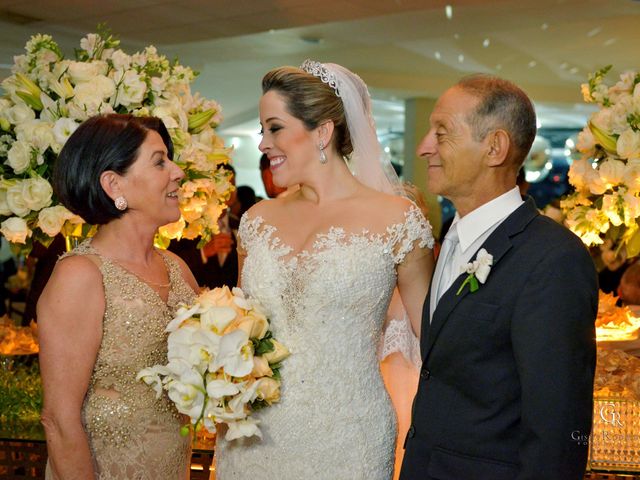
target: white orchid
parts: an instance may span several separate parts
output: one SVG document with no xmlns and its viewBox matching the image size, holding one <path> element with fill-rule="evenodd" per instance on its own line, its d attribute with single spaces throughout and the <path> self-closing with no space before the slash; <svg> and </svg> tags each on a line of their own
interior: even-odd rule
<svg viewBox="0 0 640 480">
<path fill-rule="evenodd" d="M 179 378 L 168 382 L 166 388 L 168 392 L 168 396 L 172 400 L 179 412 L 192 417 L 200 417 L 205 399 L 205 393 L 202 374 L 194 370 L 188 370 L 182 374 Z"/>
<path fill-rule="evenodd" d="M 220 368 L 224 369 L 225 373 L 237 377 L 243 377 L 249 374 L 253 368 L 253 354 L 251 344 L 249 341 L 249 335 L 245 332 L 241 330 L 236 330 L 224 335 L 221 339 L 218 354 L 209 364 L 209 371 L 216 371 Z"/>
<path fill-rule="evenodd" d="M 146 384 L 152 387 L 156 393 L 156 398 L 160 398 L 163 390 L 163 384 L 161 375 L 166 375 L 170 372 L 167 368 L 161 365 L 156 365 L 156 366 L 143 369 L 137 374 L 136 379 L 138 381 L 142 380 Z"/>
<path fill-rule="evenodd" d="M 237 313 L 233 308 L 226 306 L 217 307 L 213 306 L 202 313 L 200 319 L 202 327 L 211 331 L 216 334 L 221 335 L 227 327 L 236 317 Z"/>
<path fill-rule="evenodd" d="M 475 260 L 466 264 L 466 265 L 461 266 L 460 273 L 468 273 L 467 277 L 461 285 L 456 294 L 459 295 L 467 284 L 469 285 L 469 289 L 472 293 L 478 290 L 479 287 L 478 282 L 484 284 L 486 281 L 493 264 L 493 256 L 488 253 L 486 249 L 481 248 L 478 252 Z"/>
<path fill-rule="evenodd" d="M 260 422 L 255 419 L 250 418 L 228 423 L 228 429 L 224 440 L 231 441 L 243 437 L 257 436 L 262 438 L 262 434 L 258 426 Z"/>
</svg>

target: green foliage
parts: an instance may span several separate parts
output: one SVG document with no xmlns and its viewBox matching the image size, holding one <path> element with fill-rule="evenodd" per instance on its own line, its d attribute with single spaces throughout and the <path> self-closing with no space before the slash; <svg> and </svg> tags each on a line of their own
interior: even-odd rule
<svg viewBox="0 0 640 480">
<path fill-rule="evenodd" d="M 30 438 L 34 439 L 43 437 L 42 427 L 39 422 L 40 414 L 42 407 L 42 387 L 38 362 L 34 361 L 31 365 L 14 360 L 11 356 L 1 356 L 0 363 L 0 431 L 3 435 L 15 438 Z"/>
</svg>

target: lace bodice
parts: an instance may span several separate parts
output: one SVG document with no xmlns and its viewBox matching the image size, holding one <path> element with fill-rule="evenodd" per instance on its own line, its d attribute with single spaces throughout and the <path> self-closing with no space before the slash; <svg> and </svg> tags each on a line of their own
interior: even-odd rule
<svg viewBox="0 0 640 480">
<path fill-rule="evenodd" d="M 291 256 L 292 249 L 278 237 L 277 229 L 258 217 L 243 216 L 238 233 L 247 255 L 242 270 L 242 286 L 246 293 L 262 303 L 271 318 L 274 335 L 293 352 L 282 368 L 283 383 L 281 403 L 258 412 L 265 438 L 261 441 L 227 443 L 220 438 L 218 452 L 218 479 L 249 478 L 261 471 L 264 478 L 295 479 L 310 477 L 333 479 L 389 479 L 392 473 L 395 442 L 395 416 L 380 376 L 376 351 L 390 298 L 396 283 L 396 268 L 414 248 L 432 246 L 433 242 L 430 227 L 416 206 L 412 206 L 405 214 L 404 222 L 388 226 L 384 234 L 368 232 L 348 233 L 342 228 L 333 227 L 326 233 L 318 235 L 312 249 Z"/>
<path fill-rule="evenodd" d="M 155 364 L 165 364 L 167 360 L 167 335 L 164 330 L 180 302 L 192 302 L 196 295 L 184 280 L 179 265 L 166 254 L 162 254 L 169 274 L 170 288 L 167 303 L 163 301 L 156 291 L 123 268 L 101 255 L 86 241 L 69 254 L 74 255 L 94 255 L 99 259 L 105 295 L 105 311 L 103 321 L 103 335 L 83 407 L 83 423 L 88 434 L 98 478 L 102 480 L 117 479 L 187 479 L 190 454 L 189 439 L 178 435 L 183 420 L 165 394 L 156 400 L 154 391 L 141 382 L 136 381 L 137 371 Z"/>
</svg>

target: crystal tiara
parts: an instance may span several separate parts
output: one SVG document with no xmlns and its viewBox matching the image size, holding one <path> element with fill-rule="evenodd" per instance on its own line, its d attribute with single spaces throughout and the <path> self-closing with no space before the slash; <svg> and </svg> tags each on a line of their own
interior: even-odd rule
<svg viewBox="0 0 640 480">
<path fill-rule="evenodd" d="M 339 82 L 336 77 L 326 66 L 319 62 L 307 59 L 301 64 L 300 68 L 306 72 L 314 76 L 319 78 L 323 82 L 329 85 L 335 92 L 336 96 L 340 97 L 339 86 Z"/>
</svg>

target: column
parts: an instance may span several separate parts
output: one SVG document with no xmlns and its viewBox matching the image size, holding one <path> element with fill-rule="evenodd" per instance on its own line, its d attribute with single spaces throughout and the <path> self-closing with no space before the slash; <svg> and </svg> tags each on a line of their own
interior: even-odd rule
<svg viewBox="0 0 640 480">
<path fill-rule="evenodd" d="M 404 142 L 405 162 L 403 171 L 405 179 L 415 184 L 423 193 L 429 209 L 429 220 L 433 228 L 434 237 L 438 238 L 442 223 L 442 217 L 439 203 L 436 195 L 430 193 L 427 188 L 427 178 L 428 172 L 426 160 L 417 156 L 416 151 L 417 146 L 429 129 L 429 116 L 437 100 L 429 98 L 410 98 L 405 101 L 405 111 Z"/>
</svg>

